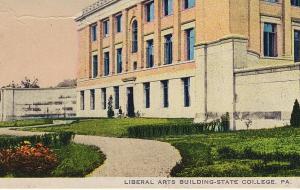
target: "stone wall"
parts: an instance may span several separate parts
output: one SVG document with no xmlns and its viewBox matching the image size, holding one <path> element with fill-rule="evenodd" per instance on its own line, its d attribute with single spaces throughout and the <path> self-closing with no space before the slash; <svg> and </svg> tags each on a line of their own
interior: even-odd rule
<svg viewBox="0 0 300 190">
<path fill-rule="evenodd" d="M 76 117 L 76 90 L 73 88 L 50 88 L 46 89 L 1 89 L 0 100 L 0 120 L 2 121 L 16 119 L 41 118 L 51 118 L 72 117 Z"/>
</svg>

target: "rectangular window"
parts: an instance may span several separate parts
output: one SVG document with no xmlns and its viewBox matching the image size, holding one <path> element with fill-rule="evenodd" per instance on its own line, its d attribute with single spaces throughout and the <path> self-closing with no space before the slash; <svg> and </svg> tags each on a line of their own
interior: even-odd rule
<svg viewBox="0 0 300 190">
<path fill-rule="evenodd" d="M 163 3 L 164 7 L 164 15 L 167 16 L 173 14 L 173 0 L 164 0 L 164 5 Z"/>
<path fill-rule="evenodd" d="M 80 91 L 80 109 L 83 110 L 85 109 L 85 104 L 84 91 Z"/>
<path fill-rule="evenodd" d="M 91 110 L 95 110 L 95 90 L 90 90 L 90 108 Z"/>
<path fill-rule="evenodd" d="M 184 0 L 184 8 L 187 9 L 191 8 L 195 6 L 195 0 Z"/>
<path fill-rule="evenodd" d="M 103 110 L 105 110 L 107 105 L 107 101 L 106 88 L 102 88 L 101 91 L 102 106 Z"/>
<path fill-rule="evenodd" d="M 120 49 L 117 49 L 117 71 L 118 75 L 120 73 L 122 73 L 122 48 L 118 48 Z"/>
<path fill-rule="evenodd" d="M 154 65 L 154 53 L 153 40 L 149 40 L 147 41 L 146 56 L 146 67 L 148 68 L 152 68 Z"/>
<path fill-rule="evenodd" d="M 114 97 L 115 101 L 115 109 L 119 109 L 119 87 L 114 87 L 114 91 L 115 99 Z"/>
<path fill-rule="evenodd" d="M 168 93 L 169 95 L 168 90 L 168 85 L 169 81 L 167 80 L 163 80 L 165 81 L 161 81 L 163 92 L 163 107 L 165 108 L 169 107 L 169 98 Z"/>
<path fill-rule="evenodd" d="M 144 83 L 144 89 L 145 103 L 145 108 L 150 108 L 150 83 Z"/>
<path fill-rule="evenodd" d="M 117 33 L 122 32 L 122 15 L 117 15 L 116 18 L 116 31 Z"/>
<path fill-rule="evenodd" d="M 109 35 L 109 20 L 105 20 L 104 22 L 103 20 L 103 33 L 104 37 L 110 36 Z"/>
<path fill-rule="evenodd" d="M 182 80 L 183 84 L 183 88 L 184 100 L 184 107 L 190 107 L 191 103 L 190 102 L 190 78 L 183 78 Z"/>
<path fill-rule="evenodd" d="M 266 23 L 264 25 L 264 56 L 271 57 L 276 57 L 277 55 L 277 37 L 276 24 Z"/>
<path fill-rule="evenodd" d="M 294 6 L 300 6 L 300 0 L 291 0 L 291 5 Z"/>
<path fill-rule="evenodd" d="M 168 34 L 170 35 L 166 35 L 165 38 L 164 52 L 165 60 L 165 64 L 172 64 L 173 60 L 173 47 L 172 38 L 172 34 Z"/>
<path fill-rule="evenodd" d="M 195 33 L 194 29 L 189 29 L 185 31 L 186 35 L 186 48 L 187 60 L 194 60 L 194 53 L 195 37 Z"/>
<path fill-rule="evenodd" d="M 108 76 L 110 72 L 109 70 L 111 69 L 109 69 L 110 65 L 109 52 L 105 52 L 104 55 L 104 76 Z"/>
<path fill-rule="evenodd" d="M 97 24 L 95 24 L 91 26 L 91 39 L 93 42 L 97 40 Z"/>
<path fill-rule="evenodd" d="M 300 62 L 300 31 L 296 30 L 294 32 L 294 56 L 295 62 Z"/>
<path fill-rule="evenodd" d="M 154 19 L 154 1 L 152 1 L 150 2 L 146 4 L 145 3 L 146 21 L 148 22 L 152 22 Z"/>
<path fill-rule="evenodd" d="M 132 26 L 132 53 L 136 53 L 138 50 L 138 24 L 136 20 L 134 20 Z"/>
<path fill-rule="evenodd" d="M 98 55 L 93 55 L 92 58 L 92 78 L 96 78 L 98 75 Z"/>
</svg>

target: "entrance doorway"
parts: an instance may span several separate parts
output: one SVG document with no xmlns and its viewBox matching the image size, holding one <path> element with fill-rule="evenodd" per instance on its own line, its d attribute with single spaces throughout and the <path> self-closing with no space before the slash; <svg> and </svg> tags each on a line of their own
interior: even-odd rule
<svg viewBox="0 0 300 190">
<path fill-rule="evenodd" d="M 134 102 L 134 94 L 133 87 L 128 87 L 127 90 L 127 113 L 128 117 L 135 117 Z"/>
</svg>

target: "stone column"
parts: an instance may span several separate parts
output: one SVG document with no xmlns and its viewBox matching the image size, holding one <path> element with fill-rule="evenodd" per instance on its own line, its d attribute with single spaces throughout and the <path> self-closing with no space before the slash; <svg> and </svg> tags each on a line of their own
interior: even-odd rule
<svg viewBox="0 0 300 190">
<path fill-rule="evenodd" d="M 248 26 L 249 34 L 249 39 L 248 46 L 250 50 L 260 54 L 261 48 L 261 33 L 260 14 L 260 0 L 250 0 L 249 3 L 249 10 L 248 8 L 249 14 L 249 22 Z"/>
<path fill-rule="evenodd" d="M 144 7 L 142 3 L 139 3 L 137 6 L 137 13 L 138 31 L 138 67 L 142 69 L 145 67 L 144 58 L 144 37 L 143 33 L 144 15 Z"/>
<path fill-rule="evenodd" d="M 115 73 L 115 29 L 114 24 L 115 26 L 115 20 L 113 15 L 112 14 L 109 18 L 109 22 L 110 26 L 109 30 L 110 46 L 110 70 L 112 75 L 116 74 Z"/>
<path fill-rule="evenodd" d="M 154 26 L 155 29 L 154 34 L 154 63 L 156 66 L 160 66 L 161 64 L 161 15 L 162 17 L 161 13 L 162 1 L 160 0 L 154 0 L 155 13 Z"/>
<path fill-rule="evenodd" d="M 102 22 L 100 21 L 97 22 L 98 28 L 98 46 L 97 44 L 98 48 L 98 64 L 99 66 L 98 71 L 99 71 L 98 75 L 99 77 L 103 76 L 103 67 L 104 69 L 103 62 L 103 33 Z"/>
<path fill-rule="evenodd" d="M 173 40 L 174 44 L 173 45 L 174 51 L 173 56 L 174 62 L 180 62 L 181 60 L 181 6 L 182 8 L 181 4 L 182 0 L 174 0 L 174 10 L 173 8 L 174 13 L 173 18 L 174 16 L 174 25 Z"/>
<path fill-rule="evenodd" d="M 122 55 L 124 71 L 127 72 L 128 72 L 129 68 L 128 57 L 129 53 L 128 48 L 128 30 L 128 11 L 126 8 L 122 13 L 122 25 L 123 41 L 123 50 L 122 48 L 123 53 Z"/>
<path fill-rule="evenodd" d="M 292 32 L 291 13 L 291 1 L 289 0 L 282 0 L 283 18 L 283 25 L 282 29 L 283 35 L 283 56 L 286 57 L 291 57 L 292 55 L 292 41 L 291 37 Z"/>
</svg>

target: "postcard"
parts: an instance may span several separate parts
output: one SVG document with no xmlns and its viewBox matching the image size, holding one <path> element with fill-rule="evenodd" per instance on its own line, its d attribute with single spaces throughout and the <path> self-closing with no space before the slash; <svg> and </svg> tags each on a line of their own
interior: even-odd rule
<svg viewBox="0 0 300 190">
<path fill-rule="evenodd" d="M 25 0 L 0 0 L 0 188 L 200 188 L 300 188 L 300 0 L 294 0 Z"/>
</svg>

